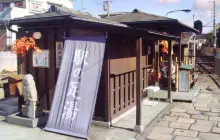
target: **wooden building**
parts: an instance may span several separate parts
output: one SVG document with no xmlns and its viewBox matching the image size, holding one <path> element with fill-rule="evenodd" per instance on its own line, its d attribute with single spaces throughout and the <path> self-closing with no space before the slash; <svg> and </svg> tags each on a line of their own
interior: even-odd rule
<svg viewBox="0 0 220 140">
<path fill-rule="evenodd" d="M 16 38 L 20 38 L 24 36 L 32 36 L 34 32 L 40 32 L 42 36 L 37 42 L 41 49 L 48 49 L 50 52 L 50 68 L 34 68 L 32 62 L 32 53 L 30 52 L 23 58 L 19 58 L 18 64 L 19 68 L 19 73 L 25 74 L 30 73 L 34 76 L 41 106 L 42 106 L 46 109 L 50 109 L 52 103 L 54 91 L 59 70 L 56 66 L 56 42 L 64 41 L 65 37 L 78 36 L 107 36 L 105 56 L 101 77 L 98 94 L 94 115 L 94 120 L 104 121 L 110 123 L 116 118 L 137 104 L 137 125 L 140 125 L 140 120 L 141 108 L 140 110 L 142 95 L 142 89 L 148 86 L 148 69 L 151 65 L 148 65 L 148 46 L 151 46 L 151 52 L 155 45 L 155 41 L 160 40 L 168 40 L 171 47 L 172 40 L 179 40 L 179 37 L 167 34 L 162 34 L 158 32 L 144 29 L 140 29 L 109 20 L 95 18 L 83 13 L 61 7 L 52 6 L 48 12 L 41 14 L 15 19 L 11 21 L 9 26 L 13 25 L 17 25 L 20 27 Z"/>
<path fill-rule="evenodd" d="M 105 19 L 110 20 L 124 24 L 125 24 L 131 27 L 143 29 L 152 30 L 159 32 L 161 32 L 178 36 L 181 36 L 183 32 L 186 32 L 199 33 L 199 31 L 181 22 L 176 19 L 168 18 L 169 17 L 160 16 L 142 12 L 142 11 L 135 9 L 134 8 L 133 12 L 123 12 L 111 13 L 109 17 L 105 15 L 100 15 L 101 18 Z M 185 58 L 188 57 L 186 50 L 182 44 L 181 46 L 181 41 L 177 40 L 174 45 L 173 48 L 173 53 L 172 57 L 178 64 L 179 65 L 184 62 Z M 161 54 L 154 51 L 155 55 L 150 59 L 154 59 L 154 63 L 157 73 L 160 71 L 159 64 L 161 60 Z M 159 78 L 158 74 L 155 81 L 159 83 Z M 164 61 L 167 63 L 167 60 Z"/>
</svg>

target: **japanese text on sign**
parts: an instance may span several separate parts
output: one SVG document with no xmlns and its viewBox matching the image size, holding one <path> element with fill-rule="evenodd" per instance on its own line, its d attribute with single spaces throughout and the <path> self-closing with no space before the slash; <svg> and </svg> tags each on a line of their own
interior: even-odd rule
<svg viewBox="0 0 220 140">
<path fill-rule="evenodd" d="M 61 63 L 63 54 L 63 48 L 64 50 L 63 46 L 63 42 L 56 42 L 56 68 L 60 68 Z"/>
<path fill-rule="evenodd" d="M 82 98 L 78 96 L 79 84 L 80 86 L 79 79 L 81 78 L 82 74 L 82 70 L 81 66 L 83 65 L 84 66 L 88 65 L 86 58 L 88 57 L 89 53 L 88 51 L 78 50 L 77 51 L 76 49 L 75 54 L 73 61 L 73 67 L 70 79 L 70 83 L 68 89 L 67 95 L 68 97 L 65 103 L 64 110 L 63 115 L 62 113 L 62 118 L 66 120 L 74 120 L 76 116 L 78 111 L 78 107 L 77 107 L 79 99 L 80 101 L 81 99 Z"/>
</svg>

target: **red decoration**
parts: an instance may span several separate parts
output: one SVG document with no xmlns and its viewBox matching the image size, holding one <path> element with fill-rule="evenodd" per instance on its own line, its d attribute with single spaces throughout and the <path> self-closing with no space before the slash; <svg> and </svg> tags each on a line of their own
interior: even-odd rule
<svg viewBox="0 0 220 140">
<path fill-rule="evenodd" d="M 12 50 L 15 54 L 23 56 L 27 53 L 28 50 L 32 49 L 39 53 L 41 53 L 41 51 L 39 47 L 38 47 L 34 38 L 32 37 L 27 38 L 29 37 L 24 37 L 20 39 L 17 39 L 13 45 L 12 46 Z"/>
</svg>

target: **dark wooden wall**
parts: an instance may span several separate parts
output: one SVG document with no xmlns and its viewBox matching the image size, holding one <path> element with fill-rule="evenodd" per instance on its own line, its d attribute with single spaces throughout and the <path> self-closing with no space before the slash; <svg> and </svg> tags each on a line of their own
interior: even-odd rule
<svg viewBox="0 0 220 140">
<path fill-rule="evenodd" d="M 98 93 L 94 115 L 94 119 L 98 120 L 107 121 L 111 120 L 123 113 L 135 105 L 136 99 L 136 56 L 135 52 L 136 44 L 136 38 L 132 38 L 116 35 L 109 35 L 109 37 L 107 40 L 105 58 L 103 65 Z M 40 49 L 50 49 L 50 68 L 32 68 L 32 52 L 29 52 L 25 58 L 19 59 L 19 72 L 24 74 L 29 73 L 33 75 L 35 80 L 41 106 L 45 109 L 50 109 L 52 102 L 57 79 L 59 71 L 59 69 L 56 69 L 56 58 L 55 45 L 56 41 L 64 41 L 64 37 L 74 36 L 79 35 L 83 36 L 92 35 L 106 35 L 102 32 L 98 32 L 94 31 L 74 29 L 62 28 L 48 28 L 50 29 L 29 30 L 28 32 L 19 30 L 18 38 L 25 36 L 32 36 L 34 31 L 40 31 L 42 34 L 42 38 L 37 41 Z M 143 74 L 143 88 L 147 86 L 147 82 L 146 67 L 147 62 L 146 56 L 147 50 L 147 46 L 152 46 L 152 42 L 145 40 L 143 42 L 142 70 Z M 153 61 L 150 57 L 149 62 Z"/>
<path fill-rule="evenodd" d="M 51 28 L 49 29 L 31 30 L 27 31 L 29 32 L 20 30 L 18 34 L 17 33 L 17 38 L 20 38 L 24 36 L 28 36 L 28 37 L 32 36 L 35 31 L 40 31 L 42 35 L 41 39 L 36 41 L 41 50 L 42 49 L 49 49 L 50 51 L 50 68 L 34 68 L 32 62 L 32 51 L 29 51 L 26 56 L 20 59 L 19 60 L 19 73 L 21 73 L 25 74 L 29 73 L 33 75 L 35 80 L 39 98 L 40 105 L 45 109 L 50 109 L 52 102 L 59 70 L 59 69 L 56 68 L 56 60 L 55 43 L 58 41 L 64 42 L 65 37 L 74 36 L 79 35 L 77 36 L 98 35 L 104 35 L 103 33 L 92 31 L 83 31 L 78 29 L 58 28 Z M 101 78 L 96 105 L 97 106 L 95 109 L 94 115 L 98 117 L 102 118 L 106 117 L 104 115 L 105 109 L 103 105 L 105 101 L 105 92 L 103 83 L 104 79 L 103 72 L 102 73 Z"/>
<path fill-rule="evenodd" d="M 110 95 L 111 115 L 111 119 L 113 119 L 120 115 L 129 109 L 135 106 L 136 100 L 136 56 L 135 52 L 136 46 L 136 39 L 134 38 L 130 38 L 122 36 L 118 36 L 114 35 L 116 36 L 111 36 L 110 43 L 109 41 L 110 52 L 109 56 L 110 62 L 110 68 L 109 72 L 110 76 Z M 143 47 L 142 62 L 143 84 L 142 89 L 146 87 L 148 82 L 146 81 L 147 79 L 146 70 L 147 62 L 146 64 L 147 59 L 146 57 L 147 51 L 147 47 L 152 44 L 145 40 L 144 42 L 143 40 Z"/>
</svg>

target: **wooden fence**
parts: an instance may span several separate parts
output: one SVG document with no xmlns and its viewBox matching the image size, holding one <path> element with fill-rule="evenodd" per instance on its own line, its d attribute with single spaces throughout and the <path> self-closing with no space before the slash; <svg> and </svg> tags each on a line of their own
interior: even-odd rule
<svg viewBox="0 0 220 140">
<path fill-rule="evenodd" d="M 118 74 L 111 74 L 110 77 L 110 85 L 111 103 L 111 114 L 112 118 L 114 118 L 122 114 L 128 110 L 135 106 L 136 102 L 136 70 L 132 70 L 127 72 Z M 142 75 L 143 79 L 142 86 L 142 90 L 146 87 L 148 83 L 147 78 L 148 80 L 147 73 L 147 67 L 143 67 L 145 68 L 142 68 Z"/>
</svg>

